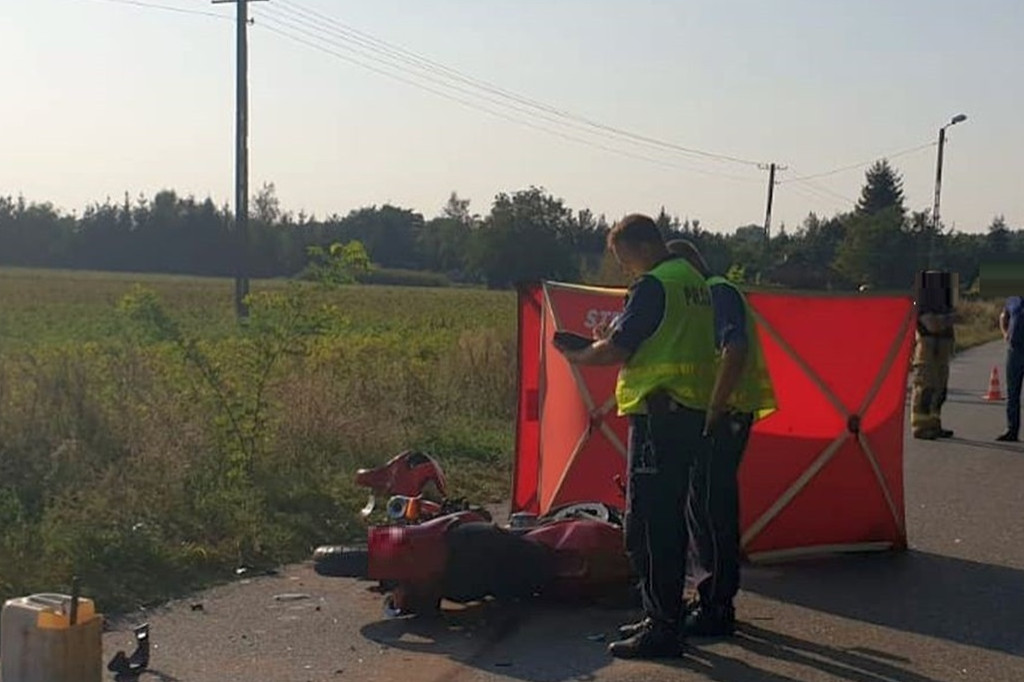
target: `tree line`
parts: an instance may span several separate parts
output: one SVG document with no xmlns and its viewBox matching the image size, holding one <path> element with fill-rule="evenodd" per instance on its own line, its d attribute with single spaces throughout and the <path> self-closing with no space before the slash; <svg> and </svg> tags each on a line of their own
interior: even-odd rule
<svg viewBox="0 0 1024 682">
<path fill-rule="evenodd" d="M 273 185 L 267 184 L 253 197 L 246 264 L 251 278 L 300 276 L 310 268 L 312 256 L 333 244 L 361 243 L 376 268 L 441 272 L 450 280 L 504 288 L 518 281 L 543 278 L 607 283 L 621 280 L 604 249 L 610 221 L 586 209 L 574 210 L 540 187 L 496 195 L 486 216 L 472 213 L 469 201 L 452 192 L 438 216 L 428 219 L 416 211 L 390 205 L 366 207 L 321 219 L 282 210 Z M 908 289 L 916 271 L 930 264 L 959 272 L 963 283 L 973 282 L 983 262 L 1024 261 L 1024 230 L 1009 228 L 1001 216 L 994 218 L 986 233 L 959 233 L 933 226 L 929 212 L 906 209 L 899 173 L 884 159 L 867 170 L 860 198 L 854 209 L 827 218 L 810 213 L 795 231 L 782 227 L 766 239 L 762 225 L 741 226 L 730 233 L 705 229 L 700 220 L 681 220 L 662 209 L 656 220 L 666 238 L 685 237 L 697 243 L 713 269 L 740 281 L 815 289 L 847 289 L 864 285 L 885 289 Z M 243 243 L 234 229 L 230 208 L 165 190 L 152 197 L 92 204 L 80 215 L 61 212 L 48 203 L 28 203 L 24 198 L 0 197 L 0 265 L 231 276 L 239 266 Z"/>
</svg>

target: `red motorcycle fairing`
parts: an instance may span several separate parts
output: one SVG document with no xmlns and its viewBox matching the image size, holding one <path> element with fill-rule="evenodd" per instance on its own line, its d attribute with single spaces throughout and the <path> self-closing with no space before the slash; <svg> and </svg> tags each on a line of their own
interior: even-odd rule
<svg viewBox="0 0 1024 682">
<path fill-rule="evenodd" d="M 370 489 L 374 492 L 383 495 L 399 495 L 411 497 L 417 497 L 423 492 L 428 483 L 433 482 L 442 499 L 447 497 L 447 481 L 439 462 L 427 454 L 418 451 L 406 450 L 394 457 L 383 465 L 372 469 L 361 469 L 356 472 L 356 484 Z"/>
<path fill-rule="evenodd" d="M 594 519 L 570 519 L 548 522 L 528 530 L 518 531 L 501 528 L 472 512 L 460 512 L 431 520 L 419 525 L 374 527 L 370 530 L 368 578 L 394 584 L 388 601 L 395 612 L 422 612 L 437 609 L 442 597 L 458 602 L 473 601 L 489 595 L 527 596 L 531 594 L 557 599 L 602 597 L 631 582 L 631 566 L 624 551 L 622 531 L 617 525 Z"/>
<path fill-rule="evenodd" d="M 372 580 L 385 581 L 406 581 L 417 583 L 441 580 L 447 563 L 448 553 L 445 536 L 449 529 L 462 523 L 487 520 L 482 516 L 470 510 L 443 516 L 415 525 L 376 526 L 368 529 L 368 564 L 367 577 Z"/>
<path fill-rule="evenodd" d="M 553 551 L 556 559 L 554 581 L 545 591 L 562 596 L 576 595 L 588 592 L 595 588 L 612 584 L 626 584 L 630 580 L 632 569 L 625 551 L 622 529 L 614 525 L 597 520 L 571 519 L 542 525 L 523 534 L 523 539 L 545 545 Z"/>
</svg>

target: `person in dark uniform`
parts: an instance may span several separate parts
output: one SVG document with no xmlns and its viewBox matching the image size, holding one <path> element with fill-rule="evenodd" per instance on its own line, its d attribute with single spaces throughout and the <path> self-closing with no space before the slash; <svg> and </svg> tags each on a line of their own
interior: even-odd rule
<svg viewBox="0 0 1024 682">
<path fill-rule="evenodd" d="M 688 259 L 710 285 L 714 315 L 716 348 L 721 358 L 706 429 L 712 440 L 712 452 L 708 458 L 695 461 L 688 514 L 691 539 L 691 557 L 698 598 L 695 604 L 689 606 L 684 628 L 686 634 L 698 636 L 730 635 L 735 629 L 734 599 L 740 585 L 740 534 L 738 470 L 748 443 L 753 423 L 776 409 L 774 391 L 751 311 L 744 296 L 732 282 L 713 274 L 693 242 L 680 239 L 668 243 L 669 250 Z"/>
<path fill-rule="evenodd" d="M 1020 433 L 1021 399 L 1021 391 L 1024 380 L 1024 299 L 1019 296 L 1012 296 L 1007 299 L 1000 317 L 1000 328 L 1008 345 L 1005 370 L 1007 385 L 1007 431 L 995 439 L 1002 442 L 1018 442 Z"/>
<path fill-rule="evenodd" d="M 559 349 L 570 363 L 585 365 L 621 365 L 616 387 L 618 414 L 629 418 L 628 477 L 625 528 L 625 546 L 638 576 L 645 617 L 625 638 L 609 645 L 609 652 L 616 657 L 649 658 L 681 655 L 683 642 L 685 557 L 689 534 L 685 518 L 692 462 L 710 453 L 710 439 L 703 434 L 714 384 L 715 350 L 710 290 L 703 277 L 685 259 L 671 256 L 652 218 L 634 214 L 623 219 L 609 232 L 609 246 L 623 268 L 638 277 L 629 289 L 624 311 L 612 328 L 583 350 Z"/>
</svg>

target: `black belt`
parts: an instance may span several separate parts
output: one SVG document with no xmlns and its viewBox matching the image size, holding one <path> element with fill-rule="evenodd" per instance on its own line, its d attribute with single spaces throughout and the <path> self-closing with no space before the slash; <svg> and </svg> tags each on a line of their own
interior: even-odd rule
<svg viewBox="0 0 1024 682">
<path fill-rule="evenodd" d="M 683 405 L 675 400 L 666 393 L 660 392 L 649 395 L 645 400 L 647 414 L 654 415 L 660 415 L 674 413 L 692 412 L 696 413 L 700 411 L 690 407 Z"/>
</svg>

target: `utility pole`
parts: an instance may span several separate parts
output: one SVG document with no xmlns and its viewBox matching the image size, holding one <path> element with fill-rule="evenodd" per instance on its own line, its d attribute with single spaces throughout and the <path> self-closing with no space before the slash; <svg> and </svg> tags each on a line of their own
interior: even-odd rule
<svg viewBox="0 0 1024 682">
<path fill-rule="evenodd" d="M 928 265 L 930 270 L 934 268 L 934 256 L 936 235 L 940 227 L 940 196 L 944 146 L 946 128 L 966 120 L 966 115 L 958 114 L 948 123 L 939 129 L 937 160 L 932 219 L 932 231 L 929 241 L 929 252 Z"/>
<path fill-rule="evenodd" d="M 932 217 L 932 230 L 929 236 L 929 251 L 928 264 L 929 270 L 934 268 L 935 237 L 940 228 L 939 218 L 941 179 L 946 126 L 942 126 L 939 131 L 936 174 L 934 193 L 934 203 Z"/>
<path fill-rule="evenodd" d="M 769 171 L 769 175 L 767 201 L 766 214 L 764 224 L 764 234 L 765 244 L 766 266 L 767 264 L 767 256 L 769 255 L 770 239 L 770 227 L 773 202 L 776 171 L 786 170 L 786 166 L 779 166 L 773 162 L 766 167 L 763 165 L 758 166 L 763 170 L 767 168 Z"/>
<path fill-rule="evenodd" d="M 264 0 L 212 0 L 213 4 L 235 3 L 237 12 L 236 31 L 236 158 L 235 181 L 235 229 L 236 235 L 235 292 L 235 308 L 238 319 L 248 318 L 248 307 L 245 300 L 249 293 L 249 281 L 248 276 L 249 262 L 248 177 L 248 51 L 247 30 L 249 22 L 248 13 L 248 3 Z"/>
</svg>

